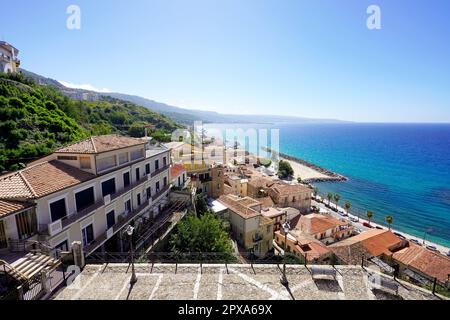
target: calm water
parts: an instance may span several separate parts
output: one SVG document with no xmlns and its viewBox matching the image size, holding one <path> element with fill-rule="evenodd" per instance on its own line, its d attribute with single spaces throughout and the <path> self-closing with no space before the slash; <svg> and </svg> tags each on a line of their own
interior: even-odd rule
<svg viewBox="0 0 450 320">
<path fill-rule="evenodd" d="M 210 125 L 205 126 L 209 132 L 212 128 L 257 128 L 276 128 L 280 130 L 280 151 L 307 160 L 348 177 L 349 182 L 329 183 L 318 183 L 319 192 L 325 194 L 329 191 L 341 194 L 341 205 L 347 200 L 351 202 L 351 211 L 358 212 L 365 216 L 365 212 L 370 209 L 374 212 L 374 221 L 384 224 L 384 217 L 389 214 L 394 217 L 393 228 L 421 237 L 427 233 L 425 238 L 450 247 L 450 125 L 440 124 L 309 124 L 295 125 L 291 124 L 269 125 Z"/>
</svg>

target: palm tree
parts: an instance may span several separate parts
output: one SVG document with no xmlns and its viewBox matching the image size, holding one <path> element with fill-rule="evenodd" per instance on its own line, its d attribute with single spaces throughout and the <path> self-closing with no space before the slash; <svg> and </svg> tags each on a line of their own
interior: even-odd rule
<svg viewBox="0 0 450 320">
<path fill-rule="evenodd" d="M 333 199 L 333 194 L 330 192 L 329 191 L 327 195 L 328 201 L 328 206 L 330 206 L 331 202 L 332 197 Z"/>
<path fill-rule="evenodd" d="M 351 206 L 351 205 L 349 201 L 346 201 L 344 205 L 344 208 L 346 209 L 347 215 L 349 210 Z"/>
<path fill-rule="evenodd" d="M 336 208 L 337 210 L 339 199 L 340 201 L 340 195 L 336 193 L 334 196 L 335 204 L 336 204 Z"/>
<path fill-rule="evenodd" d="M 319 192 L 317 187 L 313 187 L 313 193 L 314 197 L 317 197 L 318 193 Z"/>
<path fill-rule="evenodd" d="M 389 215 L 385 217 L 385 220 L 388 225 L 389 230 L 391 230 L 391 225 L 393 222 L 393 217 L 390 215 Z"/>
<path fill-rule="evenodd" d="M 373 217 L 374 213 L 373 212 L 369 210 L 368 212 L 367 210 L 367 216 L 369 221 L 369 225 L 370 225 L 372 217 Z"/>
</svg>

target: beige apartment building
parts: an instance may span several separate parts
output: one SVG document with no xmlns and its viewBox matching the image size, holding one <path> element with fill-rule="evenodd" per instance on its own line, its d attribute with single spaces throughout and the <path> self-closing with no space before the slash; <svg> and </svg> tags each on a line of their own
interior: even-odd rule
<svg viewBox="0 0 450 320">
<path fill-rule="evenodd" d="M 254 199 L 247 197 L 242 198 L 232 195 L 223 195 L 217 200 L 228 209 L 223 214 L 223 218 L 230 222 L 232 233 L 239 244 L 248 251 L 253 253 L 259 257 L 264 257 L 273 247 L 273 238 L 274 234 L 273 229 L 273 222 L 271 219 L 264 217 L 261 213 L 262 208 L 261 203 Z"/>
<path fill-rule="evenodd" d="M 92 137 L 57 150 L 42 162 L 35 162 L 27 168 L 0 177 L 0 250 L 6 250 L 14 243 L 27 240 L 37 240 L 48 245 L 52 248 L 64 251 L 70 250 L 73 241 L 81 241 L 86 256 L 105 245 L 116 247 L 121 244 L 119 233 L 137 217 L 152 217 L 158 215 L 168 202 L 170 157 L 168 149 L 164 147 L 148 146 L 144 140 L 114 135 Z"/>
<path fill-rule="evenodd" d="M 267 192 L 277 206 L 287 207 L 291 207 L 299 209 L 302 213 L 306 213 L 310 211 L 311 205 L 311 189 L 305 186 L 297 184 L 293 184 L 293 185 L 282 182 L 275 182 L 275 183 L 268 185 Z"/>
</svg>

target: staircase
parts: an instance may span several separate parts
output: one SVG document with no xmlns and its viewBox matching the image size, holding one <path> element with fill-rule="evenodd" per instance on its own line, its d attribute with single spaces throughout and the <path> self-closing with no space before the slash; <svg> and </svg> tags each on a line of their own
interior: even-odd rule
<svg viewBox="0 0 450 320">
<path fill-rule="evenodd" d="M 37 275 L 44 271 L 50 271 L 56 268 L 61 264 L 60 260 L 54 258 L 50 256 L 40 253 L 27 253 L 26 255 L 11 263 L 8 263 L 4 260 L 0 260 L 0 273 L 5 273 L 8 275 L 21 282 L 30 281 Z"/>
</svg>

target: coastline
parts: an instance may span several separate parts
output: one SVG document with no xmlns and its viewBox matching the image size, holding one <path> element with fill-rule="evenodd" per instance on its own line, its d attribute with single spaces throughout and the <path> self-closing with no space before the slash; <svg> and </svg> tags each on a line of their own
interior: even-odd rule
<svg viewBox="0 0 450 320">
<path fill-rule="evenodd" d="M 277 156 L 281 159 L 289 162 L 294 171 L 294 178 L 300 177 L 302 181 L 306 183 L 321 182 L 325 182 L 336 181 L 334 182 L 348 181 L 348 179 L 344 176 L 321 167 L 305 160 L 295 157 L 289 155 L 284 153 L 274 151 L 267 147 L 261 147 L 262 150 Z"/>
<path fill-rule="evenodd" d="M 445 246 L 428 240 L 424 241 L 422 238 L 391 228 L 391 232 L 400 234 L 409 240 L 414 239 L 418 241 L 423 247 L 429 245 L 435 246 L 440 253 L 446 256 L 449 251 L 450 253 L 450 247 Z M 369 221 L 354 214 L 349 210 L 348 213 L 348 217 L 341 216 L 336 212 L 332 211 L 331 209 L 327 208 L 330 214 L 335 215 L 340 219 L 344 218 L 350 220 L 350 218 L 355 218 L 359 219 L 359 224 L 366 222 L 368 223 Z M 328 202 L 328 199 L 324 198 L 319 195 L 317 195 L 315 199 L 316 203 L 318 200 L 322 202 L 317 202 L 324 204 Z M 384 225 L 371 221 L 370 225 L 374 227 L 380 227 L 386 230 L 389 229 Z M 346 212 L 344 208 L 337 206 L 332 202 L 331 202 L 330 206 L 335 208 L 339 211 Z M 351 222 L 352 224 L 355 222 Z"/>
</svg>

